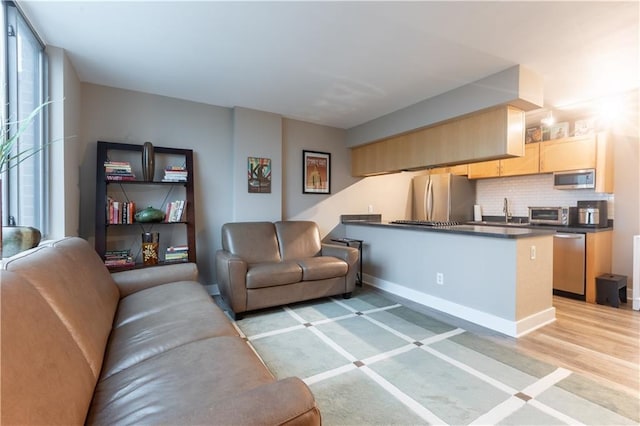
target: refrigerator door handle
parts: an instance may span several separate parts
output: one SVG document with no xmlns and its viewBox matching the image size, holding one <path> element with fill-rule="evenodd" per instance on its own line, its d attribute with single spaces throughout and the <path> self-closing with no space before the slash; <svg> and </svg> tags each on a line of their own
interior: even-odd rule
<svg viewBox="0 0 640 426">
<path fill-rule="evenodd" d="M 427 221 L 431 221 L 433 216 L 433 183 L 430 178 L 427 185 L 426 200 L 426 219 Z"/>
</svg>

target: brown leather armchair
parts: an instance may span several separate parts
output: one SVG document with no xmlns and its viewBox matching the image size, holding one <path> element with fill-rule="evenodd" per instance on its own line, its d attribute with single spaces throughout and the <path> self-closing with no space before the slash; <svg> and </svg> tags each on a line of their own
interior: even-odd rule
<svg viewBox="0 0 640 426">
<path fill-rule="evenodd" d="M 222 226 L 222 249 L 217 251 L 216 256 L 217 278 L 222 297 L 229 306 L 234 317 L 243 312 L 317 298 L 341 294 L 348 299 L 355 286 L 356 276 L 356 267 L 359 256 L 357 248 L 322 243 L 317 223 L 309 221 L 280 221 L 275 223 L 269 222 L 244 222 L 228 223 Z"/>
</svg>

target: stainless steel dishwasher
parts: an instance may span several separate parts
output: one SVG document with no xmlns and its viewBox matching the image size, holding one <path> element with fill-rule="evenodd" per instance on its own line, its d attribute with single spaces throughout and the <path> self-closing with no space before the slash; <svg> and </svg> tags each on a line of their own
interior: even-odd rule
<svg viewBox="0 0 640 426">
<path fill-rule="evenodd" d="M 553 254 L 553 284 L 554 294 L 576 298 L 584 300 L 585 296 L 585 263 L 586 235 L 583 233 L 564 233 L 560 232 L 554 235 Z"/>
</svg>

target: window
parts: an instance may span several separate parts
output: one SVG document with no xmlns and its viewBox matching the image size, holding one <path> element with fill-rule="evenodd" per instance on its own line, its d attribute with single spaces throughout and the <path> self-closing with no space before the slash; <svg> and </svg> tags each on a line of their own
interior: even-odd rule
<svg viewBox="0 0 640 426">
<path fill-rule="evenodd" d="M 6 91 L 6 115 L 8 123 L 23 120 L 47 99 L 46 90 L 46 58 L 43 45 L 13 2 L 3 2 L 5 25 L 4 37 L 5 49 L 6 81 L 2 83 Z M 47 125 L 46 109 L 44 109 L 28 129 L 20 137 L 15 147 L 17 153 L 27 150 L 38 150 L 37 154 L 11 167 L 2 177 L 2 224 L 6 225 L 10 216 L 14 218 L 17 225 L 37 227 L 46 235 L 46 177 L 46 150 L 41 150 L 45 145 Z M 9 127 L 9 133 L 15 133 L 17 126 Z"/>
</svg>

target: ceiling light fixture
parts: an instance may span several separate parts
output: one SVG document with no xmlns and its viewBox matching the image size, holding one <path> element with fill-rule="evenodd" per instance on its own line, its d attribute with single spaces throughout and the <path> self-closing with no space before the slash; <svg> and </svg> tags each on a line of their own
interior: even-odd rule
<svg viewBox="0 0 640 426">
<path fill-rule="evenodd" d="M 547 115 L 541 120 L 541 123 L 546 126 L 550 126 L 555 123 L 555 118 L 553 115 L 552 111 L 548 111 Z"/>
</svg>

